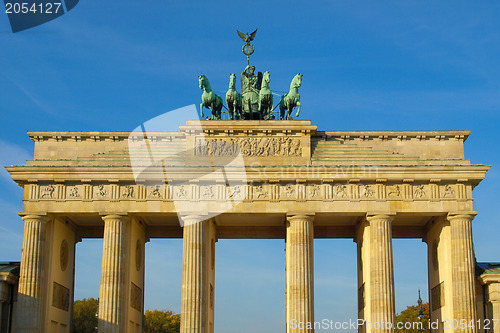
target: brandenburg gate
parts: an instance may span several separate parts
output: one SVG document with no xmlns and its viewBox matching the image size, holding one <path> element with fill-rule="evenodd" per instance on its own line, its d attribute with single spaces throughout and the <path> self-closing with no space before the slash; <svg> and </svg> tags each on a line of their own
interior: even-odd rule
<svg viewBox="0 0 500 333">
<path fill-rule="evenodd" d="M 8 167 L 11 176 L 24 190 L 22 217 L 24 226 L 17 318 L 17 332 L 68 332 L 70 328 L 74 290 L 75 245 L 83 238 L 103 238 L 102 265 L 98 316 L 100 332 L 142 332 L 144 301 L 145 243 L 151 238 L 183 238 L 181 333 L 214 333 L 215 289 L 215 250 L 218 238 L 286 239 L 286 310 L 287 332 L 314 332 L 309 327 L 292 328 L 290 322 L 314 323 L 314 265 L 313 244 L 315 238 L 351 238 L 358 244 L 358 316 L 368 323 L 395 323 L 395 311 L 392 238 L 421 238 L 428 246 L 428 283 L 432 321 L 458 320 L 475 321 L 484 317 L 483 304 L 486 300 L 474 271 L 475 259 L 472 237 L 472 224 L 476 213 L 473 208 L 473 190 L 485 176 L 488 166 L 472 164 L 464 158 L 464 145 L 468 131 L 318 131 L 317 126 L 306 120 L 195 120 L 180 124 L 177 131 L 91 132 L 28 132 L 35 144 L 34 159 L 24 165 Z M 498 319 L 500 301 L 492 286 L 489 304 Z M 394 328 L 375 328 L 366 324 L 359 327 L 360 332 L 393 332 Z M 482 328 L 466 327 L 446 330 L 450 332 L 482 332 Z"/>
</svg>

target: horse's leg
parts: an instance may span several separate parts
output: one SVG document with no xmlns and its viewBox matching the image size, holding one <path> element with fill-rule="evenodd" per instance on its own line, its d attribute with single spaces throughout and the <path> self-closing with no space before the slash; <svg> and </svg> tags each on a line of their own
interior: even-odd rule
<svg viewBox="0 0 500 333">
<path fill-rule="evenodd" d="M 239 99 L 237 96 L 236 105 L 236 119 L 241 119 L 242 111 L 242 100 L 240 95 Z"/>
<path fill-rule="evenodd" d="M 262 114 L 262 98 L 259 94 L 258 107 L 258 111 L 259 115 Z"/>
<path fill-rule="evenodd" d="M 234 104 L 234 103 L 227 100 L 226 99 L 228 110 L 228 114 L 229 120 L 233 120 Z"/>
<path fill-rule="evenodd" d="M 299 101 L 297 101 L 296 104 L 298 107 L 297 114 L 296 112 L 296 117 L 299 117 L 301 105 Z"/>
<path fill-rule="evenodd" d="M 204 118 L 203 107 L 203 101 L 200 105 L 200 112 L 201 118 Z"/>
<path fill-rule="evenodd" d="M 214 103 L 213 101 L 210 105 L 210 108 L 212 116 L 212 120 L 217 120 L 217 116 L 216 111 L 214 107 Z"/>
<path fill-rule="evenodd" d="M 268 115 L 269 119 L 273 119 L 273 113 L 272 115 L 273 109 L 273 103 L 274 103 L 273 99 L 273 95 L 271 93 L 270 98 L 268 109 Z"/>
</svg>

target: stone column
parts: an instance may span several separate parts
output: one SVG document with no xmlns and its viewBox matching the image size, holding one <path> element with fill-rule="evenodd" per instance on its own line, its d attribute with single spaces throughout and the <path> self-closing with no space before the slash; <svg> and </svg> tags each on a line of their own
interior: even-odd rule
<svg viewBox="0 0 500 333">
<path fill-rule="evenodd" d="M 314 269 L 313 265 L 314 261 L 313 248 L 314 235 L 313 224 L 314 215 L 291 215 L 287 217 L 286 242 L 286 308 L 287 332 L 314 332 Z M 298 325 L 301 323 L 304 327 Z"/>
<path fill-rule="evenodd" d="M 477 322 L 475 283 L 474 267 L 475 261 L 472 237 L 472 226 L 473 214 L 449 214 L 447 218 L 450 223 L 451 231 L 451 255 L 452 271 L 453 319 L 461 320 L 465 319 L 468 324 L 470 321 Z M 455 332 L 478 332 L 477 328 L 467 327 L 468 328 L 455 330 Z"/>
<path fill-rule="evenodd" d="M 43 267 L 44 255 L 43 255 L 45 236 L 45 222 L 44 217 L 36 215 L 28 215 L 23 217 L 24 223 L 24 230 L 19 282 L 17 308 L 17 325 L 16 332 L 42 332 L 43 305 L 42 302 L 44 296 L 42 291 L 43 275 Z"/>
<path fill-rule="evenodd" d="M 202 220 L 201 216 L 188 216 L 183 218 L 185 224 L 183 228 L 183 251 L 181 313 L 181 333 L 212 333 L 214 329 L 213 319 L 214 315 L 214 253 L 215 225 L 212 220 Z"/>
<path fill-rule="evenodd" d="M 393 216 L 381 214 L 377 215 L 368 215 L 367 220 L 370 225 L 370 284 L 371 282 L 370 291 L 371 312 L 372 328 L 378 332 L 394 332 L 394 327 L 387 327 L 387 322 L 391 325 L 395 325 L 395 301 L 394 282 L 393 261 L 392 238 L 392 229 L 391 224 Z M 381 325 L 378 330 L 376 325 Z M 370 325 L 366 326 L 370 331 Z"/>
<path fill-rule="evenodd" d="M 125 257 L 124 259 L 126 240 L 126 217 L 121 215 L 108 215 L 103 217 L 104 223 L 104 233 L 102 263 L 98 318 L 98 333 L 109 333 L 113 332 L 120 333 L 126 331 L 126 327 L 123 321 L 123 313 L 126 311 L 124 302 L 125 288 L 124 284 L 125 268 Z"/>
<path fill-rule="evenodd" d="M 484 315 L 484 318 L 489 320 L 496 319 L 500 319 L 500 274 L 484 273 L 479 278 L 482 284 L 484 285 L 483 288 L 486 288 L 487 296 L 484 301 L 488 309 Z M 495 333 L 500 333 L 500 323 L 495 324 L 492 320 L 490 327 L 490 332 Z"/>
<path fill-rule="evenodd" d="M 497 300 L 493 300 L 491 301 L 492 313 L 492 319 L 500 319 L 500 301 L 498 298 Z M 490 327 L 494 327 L 492 331 L 494 333 L 500 333 L 500 323 L 498 322 L 496 322 L 496 323 L 492 321 Z"/>
</svg>

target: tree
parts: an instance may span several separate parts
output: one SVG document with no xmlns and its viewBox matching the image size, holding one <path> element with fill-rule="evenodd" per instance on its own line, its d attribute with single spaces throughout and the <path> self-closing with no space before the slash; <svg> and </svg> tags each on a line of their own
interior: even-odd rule
<svg viewBox="0 0 500 333">
<path fill-rule="evenodd" d="M 419 333 L 418 327 L 413 323 L 418 323 L 422 321 L 422 326 L 425 332 L 429 332 L 428 326 L 429 320 L 429 303 L 423 303 L 422 305 L 424 317 L 423 319 L 419 321 L 418 314 L 419 312 L 418 305 L 409 306 L 399 314 L 396 317 L 396 333 Z M 398 323 L 403 323 L 401 324 L 401 328 L 398 328 Z M 407 325 L 405 329 L 405 324 Z"/>
<path fill-rule="evenodd" d="M 98 320 L 97 316 L 98 306 L 98 300 L 93 298 L 86 299 L 78 300 L 74 302 L 73 313 L 73 317 L 72 324 L 74 333 L 90 333 L 97 332 Z"/>
<path fill-rule="evenodd" d="M 176 314 L 172 311 L 163 311 L 157 310 L 149 311 L 151 310 L 146 310 L 144 318 L 144 333 L 180 333 L 180 315 Z"/>
</svg>

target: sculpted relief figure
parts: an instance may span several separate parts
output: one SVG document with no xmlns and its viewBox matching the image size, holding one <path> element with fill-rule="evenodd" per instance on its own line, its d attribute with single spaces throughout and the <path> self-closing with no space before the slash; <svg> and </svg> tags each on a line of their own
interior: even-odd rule
<svg viewBox="0 0 500 333">
<path fill-rule="evenodd" d="M 336 185 L 335 186 L 335 196 L 345 198 L 343 197 L 347 197 L 347 187 L 346 185 L 338 184 Z"/>
<path fill-rule="evenodd" d="M 417 185 L 415 189 L 414 194 L 416 198 L 421 198 L 425 196 L 425 189 L 424 185 Z"/>
<path fill-rule="evenodd" d="M 55 187 L 53 185 L 49 185 L 44 189 L 43 190 L 41 196 L 41 198 L 54 198 Z"/>
<path fill-rule="evenodd" d="M 369 198 L 369 197 L 373 197 L 375 196 L 375 192 L 370 185 L 362 185 L 361 188 L 361 196 Z"/>
<path fill-rule="evenodd" d="M 446 185 L 445 188 L 443 196 L 443 198 L 451 198 L 455 197 L 455 191 L 451 185 Z"/>
<path fill-rule="evenodd" d="M 150 196 L 157 198 L 161 198 L 160 187 L 159 185 L 155 185 L 155 186 L 150 193 Z"/>
<path fill-rule="evenodd" d="M 125 186 L 123 195 L 121 195 L 125 198 L 134 198 L 134 187 L 130 185 L 126 185 L 128 186 Z"/>
<path fill-rule="evenodd" d="M 73 186 L 75 187 L 72 187 L 69 193 L 69 197 L 72 198 L 80 198 L 80 196 L 79 191 L 77 186 Z"/>
</svg>

